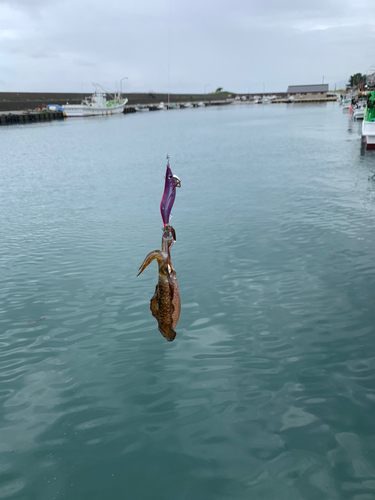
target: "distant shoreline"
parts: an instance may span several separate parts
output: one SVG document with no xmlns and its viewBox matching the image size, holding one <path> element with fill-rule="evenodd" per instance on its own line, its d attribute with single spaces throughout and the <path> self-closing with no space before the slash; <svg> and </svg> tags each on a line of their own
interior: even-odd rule
<svg viewBox="0 0 375 500">
<path fill-rule="evenodd" d="M 84 94 L 80 93 L 58 93 L 40 92 L 36 93 L 20 92 L 0 92 L 0 112 L 6 112 L 29 109 L 34 110 L 39 107 L 43 107 L 49 104 L 56 104 L 63 105 L 67 103 L 72 104 L 80 104 L 85 97 L 91 95 L 88 93 Z M 237 94 L 232 94 L 225 91 L 220 93 L 194 94 L 170 94 L 169 98 L 171 103 L 178 103 L 208 101 L 216 101 L 225 100 L 229 98 L 234 98 Z M 147 105 L 157 105 L 161 102 L 168 103 L 168 93 L 127 93 L 125 92 L 121 95 L 128 98 L 128 105 L 134 105 L 138 104 Z M 249 96 L 260 95 L 259 93 L 243 94 L 238 94 Z M 285 92 L 276 94 L 281 97 L 286 96 Z M 274 95 L 274 93 L 266 93 L 263 95 Z"/>
</svg>

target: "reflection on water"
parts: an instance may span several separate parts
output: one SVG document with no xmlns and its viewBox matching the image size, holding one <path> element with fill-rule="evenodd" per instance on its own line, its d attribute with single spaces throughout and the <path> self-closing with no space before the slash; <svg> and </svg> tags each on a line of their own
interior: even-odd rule
<svg viewBox="0 0 375 500">
<path fill-rule="evenodd" d="M 225 499 L 363 499 L 375 496 L 374 393 L 375 356 L 373 291 L 375 282 L 374 239 L 375 185 L 372 180 L 374 154 L 361 151 L 360 124 L 350 124 L 338 105 L 317 106 L 231 106 L 1 128 L 3 150 L 0 207 L 2 285 L 0 311 L 0 385 L 2 437 L 0 445 L 0 497 L 16 499 L 94 499 L 130 497 L 140 499 L 210 498 Z M 173 247 L 173 265 L 178 271 L 182 307 L 176 343 L 163 342 L 148 309 L 156 277 L 152 272 L 136 278 L 138 266 L 147 253 L 160 245 L 160 197 L 167 149 L 183 183 L 171 222 L 178 230 L 178 240 Z"/>
</svg>

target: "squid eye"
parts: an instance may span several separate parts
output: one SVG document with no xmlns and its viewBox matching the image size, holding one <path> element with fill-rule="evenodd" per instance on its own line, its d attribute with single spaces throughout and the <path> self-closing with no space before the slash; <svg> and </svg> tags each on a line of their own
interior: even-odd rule
<svg viewBox="0 0 375 500">
<path fill-rule="evenodd" d="M 168 175 L 168 179 L 172 179 L 173 176 L 170 174 Z"/>
</svg>

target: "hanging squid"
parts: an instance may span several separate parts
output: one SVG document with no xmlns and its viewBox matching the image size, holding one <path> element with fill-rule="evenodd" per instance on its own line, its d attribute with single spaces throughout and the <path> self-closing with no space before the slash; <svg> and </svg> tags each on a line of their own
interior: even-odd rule
<svg viewBox="0 0 375 500">
<path fill-rule="evenodd" d="M 163 336 L 169 341 L 173 341 L 176 336 L 175 328 L 179 319 L 181 307 L 180 297 L 177 279 L 176 272 L 172 265 L 170 251 L 176 238 L 174 229 L 171 225 L 166 225 L 163 230 L 162 243 L 162 251 L 158 250 L 154 250 L 147 255 L 139 270 L 138 277 L 153 260 L 157 260 L 159 269 L 158 278 L 158 283 L 156 286 L 155 292 L 150 302 L 150 307 L 152 314 L 158 322 L 158 327 Z"/>
<path fill-rule="evenodd" d="M 157 260 L 158 266 L 158 283 L 156 286 L 155 292 L 150 302 L 150 307 L 152 315 L 156 318 L 159 330 L 168 341 L 173 341 L 176 336 L 175 328 L 179 319 L 181 308 L 180 295 L 177 280 L 176 272 L 172 265 L 171 258 L 171 249 L 176 239 L 175 229 L 169 224 L 170 214 L 175 198 L 176 187 L 180 187 L 181 183 L 178 177 L 173 175 L 168 160 L 165 181 L 165 187 L 160 207 L 162 217 L 164 225 L 162 239 L 162 250 L 155 250 L 149 253 L 140 267 L 138 277 L 143 271 L 153 260 Z"/>
</svg>

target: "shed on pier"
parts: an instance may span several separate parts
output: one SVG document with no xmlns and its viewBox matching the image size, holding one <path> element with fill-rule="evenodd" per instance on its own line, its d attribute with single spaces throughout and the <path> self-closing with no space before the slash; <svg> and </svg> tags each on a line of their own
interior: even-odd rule
<svg viewBox="0 0 375 500">
<path fill-rule="evenodd" d="M 305 98 L 310 97 L 327 97 L 327 93 L 329 89 L 329 84 L 315 84 L 313 85 L 292 85 L 288 86 L 287 93 L 288 97 Z"/>
</svg>

